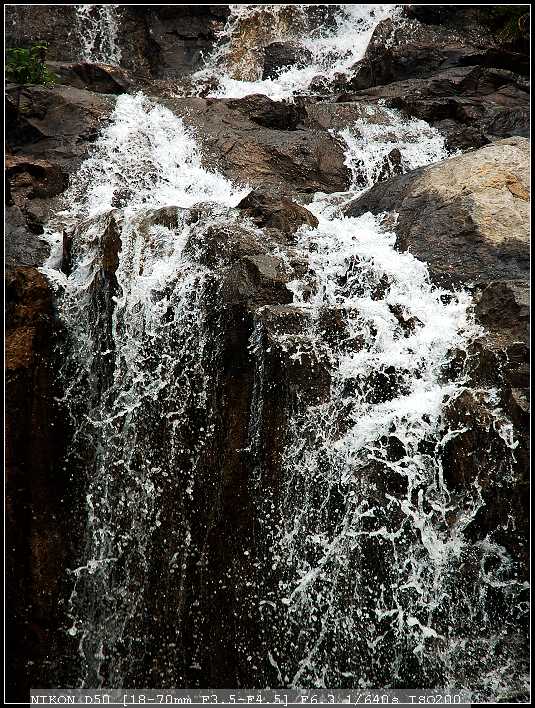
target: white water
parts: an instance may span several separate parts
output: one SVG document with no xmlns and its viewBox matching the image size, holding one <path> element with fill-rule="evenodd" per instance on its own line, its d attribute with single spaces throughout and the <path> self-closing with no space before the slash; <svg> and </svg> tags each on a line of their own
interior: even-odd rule
<svg viewBox="0 0 535 708">
<path fill-rule="evenodd" d="M 151 632 L 141 622 L 147 574 L 160 515 L 167 495 L 173 496 L 178 516 L 176 526 L 166 534 L 174 557 L 188 557 L 189 516 L 194 485 L 196 461 L 209 437 L 210 338 L 205 321 L 208 308 L 210 273 L 196 262 L 195 254 L 185 248 L 197 232 L 225 218 L 225 205 L 233 205 L 245 194 L 220 175 L 203 169 L 194 139 L 178 118 L 141 95 L 119 97 L 110 124 L 103 130 L 91 157 L 84 163 L 64 199 L 65 209 L 50 226 L 48 238 L 53 250 L 45 271 L 56 288 L 62 321 L 70 338 L 70 354 L 63 373 L 67 386 L 65 401 L 74 419 L 75 433 L 69 464 L 77 469 L 80 455 L 87 451 L 87 528 L 84 555 L 74 572 L 75 584 L 70 600 L 71 636 L 77 637 L 85 668 L 81 680 L 83 686 L 122 685 L 140 636 Z M 68 276 L 59 270 L 62 238 L 60 229 L 74 228 L 72 252 L 73 270 Z M 120 243 L 115 285 L 103 268 L 111 232 Z M 199 224 L 191 221 L 187 208 L 201 201 L 211 202 Z M 197 420 L 197 431 L 187 431 L 187 419 Z M 177 605 L 176 630 L 180 634 L 180 612 Z M 104 662 L 108 663 L 105 677 L 100 670 Z M 128 654 L 121 659 L 121 648 Z"/>
<path fill-rule="evenodd" d="M 343 217 L 340 206 L 376 181 L 392 148 L 399 149 L 403 171 L 446 158 L 443 138 L 423 121 L 404 120 L 394 111 L 381 108 L 382 124 L 363 118 L 342 133 L 355 182 L 347 195 L 317 195 L 310 206 L 320 225 L 299 230 L 296 250 L 308 264 L 307 278 L 291 281 L 292 305 L 309 323 L 297 338 L 282 335 L 276 343 L 283 361 L 317 360 L 330 374 L 329 394 L 312 405 L 300 391 L 290 411 L 280 475 L 281 496 L 256 497 L 263 594 L 253 597 L 258 606 L 275 608 L 265 622 L 270 645 L 254 660 L 277 669 L 272 685 L 385 687 L 413 681 L 435 686 L 460 685 L 466 673 L 492 692 L 502 690 L 512 669 L 505 659 L 497 669 L 493 651 L 507 636 L 509 626 L 494 627 L 487 613 L 488 595 L 499 586 L 514 607 L 520 586 L 503 548 L 492 539 L 470 542 L 464 533 L 484 501 L 478 485 L 452 493 L 444 482 L 441 453 L 446 442 L 463 431 L 449 429 L 443 418 L 444 406 L 464 389 L 465 373 L 446 374 L 455 350 L 465 351 L 480 332 L 472 317 L 470 296 L 433 288 L 425 264 L 394 249 L 395 234 L 368 213 L 358 219 Z M 203 240 L 209 227 L 235 227 L 240 218 L 233 209 L 248 190 L 207 169 L 191 132 L 170 111 L 139 96 L 119 96 L 113 116 L 71 186 L 48 234 L 53 251 L 45 271 L 56 287 L 59 312 L 70 341 L 63 376 L 68 385 L 65 398 L 76 431 L 68 464 L 87 475 L 87 534 L 69 605 L 70 635 L 77 639 L 83 666 L 82 685 L 122 685 L 144 661 L 143 645 L 158 642 L 162 627 L 151 628 L 143 614 L 155 588 L 146 588 L 155 555 L 163 577 L 176 577 L 169 594 L 176 606 L 173 644 L 182 642 L 187 560 L 191 551 L 195 494 L 203 494 L 198 461 L 217 433 L 212 400 L 219 342 L 207 320 L 219 308 L 217 271 L 203 264 Z M 360 56 L 379 16 L 361 9 L 345 11 L 335 33 L 305 41 L 316 47 L 314 73 L 346 69 Z M 261 456 L 263 426 L 267 348 L 260 310 L 250 342 L 257 369 L 247 447 Z M 220 92 L 237 96 L 240 91 L 290 97 L 305 89 L 313 74 L 296 67 L 273 82 L 237 82 L 220 73 Z M 72 230 L 72 270 L 68 276 L 59 269 L 63 229 Z M 510 428 L 497 411 L 495 425 L 511 448 Z M 106 263 L 120 238 L 116 270 Z M 261 486 L 263 470 L 258 462 L 250 473 Z M 363 29 L 356 47 L 348 41 L 356 27 Z M 323 323 L 333 312 L 338 318 L 334 329 Z M 474 392 L 490 401 L 492 391 Z M 236 9 L 230 32 L 241 14 Z"/>
<path fill-rule="evenodd" d="M 77 21 L 77 32 L 81 46 L 82 59 L 92 62 L 100 62 L 115 65 L 120 65 L 122 53 L 118 43 L 118 23 L 120 19 L 119 9 L 121 5 L 113 4 L 84 4 L 75 6 Z"/>
<path fill-rule="evenodd" d="M 322 23 L 320 18 L 315 21 L 307 18 L 307 5 L 292 5 L 292 17 L 287 19 L 288 5 L 262 5 L 231 5 L 232 13 L 222 34 L 219 44 L 206 61 L 206 66 L 194 76 L 194 83 L 199 86 L 206 82 L 216 82 L 218 86 L 207 95 L 217 97 L 241 97 L 254 93 L 261 93 L 275 100 L 291 99 L 296 95 L 305 93 L 313 79 L 319 77 L 330 79 L 336 73 L 345 74 L 358 61 L 362 58 L 375 28 L 380 21 L 389 18 L 397 19 L 400 14 L 400 5 L 349 5 L 331 6 L 335 11 L 333 26 Z M 297 65 L 282 68 L 277 78 L 261 80 L 263 63 L 257 60 L 258 47 L 273 42 L 289 40 L 310 54 L 310 58 L 303 53 L 303 57 Z M 254 80 L 233 77 L 232 72 L 236 73 L 236 48 L 240 57 L 238 64 L 244 74 L 254 74 Z M 261 32 L 248 33 L 247 24 L 253 17 L 256 27 L 261 26 Z"/>
<path fill-rule="evenodd" d="M 451 647 L 443 633 L 457 632 L 472 612 L 483 613 L 483 602 L 469 601 L 464 608 L 446 610 L 451 597 L 451 583 L 457 581 L 463 565 L 501 558 L 499 547 L 491 543 L 482 552 L 464 539 L 463 532 L 483 504 L 478 487 L 458 498 L 445 486 L 439 452 L 445 441 L 463 430 L 450 430 L 440 417 L 445 404 L 462 392 L 465 380 L 443 377 L 454 350 L 463 349 L 480 333 L 470 314 L 470 297 L 462 292 L 454 296 L 431 286 L 426 266 L 408 254 L 394 251 L 395 234 L 383 231 L 370 213 L 357 219 L 325 217 L 318 208 L 319 228 L 302 230 L 299 246 L 308 257 L 315 293 L 302 299 L 305 283 L 294 282 L 295 306 L 310 313 L 308 341 L 301 336 L 297 349 L 283 337 L 279 347 L 291 357 L 311 356 L 326 365 L 331 375 L 330 396 L 324 403 L 302 407 L 291 420 L 283 464 L 283 500 L 271 528 L 274 575 L 279 578 L 278 595 L 286 610 L 278 634 L 286 639 L 275 641 L 272 651 L 289 686 L 342 686 L 344 676 L 353 676 L 362 687 L 393 686 L 407 680 L 407 653 L 417 656 L 420 680 L 427 675 L 427 661 L 445 683 L 455 680 L 446 667 Z M 340 330 L 335 345 L 321 318 L 332 311 L 340 314 Z M 441 614 L 446 612 L 450 627 L 445 626 Z M 511 591 L 517 586 L 514 580 L 508 581 Z"/>
<path fill-rule="evenodd" d="M 368 115 L 357 120 L 349 127 L 338 133 L 348 146 L 345 163 L 352 171 L 354 189 L 370 187 L 380 179 L 389 155 L 394 148 L 401 152 L 400 172 L 404 172 L 445 159 L 448 155 L 444 138 L 439 132 L 424 121 L 414 118 L 403 118 L 398 111 L 379 104 L 364 109 Z"/>
</svg>

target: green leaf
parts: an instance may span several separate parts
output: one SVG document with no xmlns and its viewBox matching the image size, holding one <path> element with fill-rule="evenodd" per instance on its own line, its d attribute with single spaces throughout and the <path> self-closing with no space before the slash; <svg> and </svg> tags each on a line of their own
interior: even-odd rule
<svg viewBox="0 0 535 708">
<path fill-rule="evenodd" d="M 21 84 L 36 84 L 45 86 L 54 84 L 56 81 L 56 76 L 50 72 L 44 63 L 47 49 L 47 44 L 44 42 L 36 42 L 29 48 L 12 48 L 7 50 L 7 61 L 5 66 L 6 78 L 11 81 Z"/>
</svg>

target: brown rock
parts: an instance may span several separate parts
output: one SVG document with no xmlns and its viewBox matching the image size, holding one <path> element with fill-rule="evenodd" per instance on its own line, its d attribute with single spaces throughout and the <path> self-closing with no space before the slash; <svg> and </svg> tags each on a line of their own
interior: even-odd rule
<svg viewBox="0 0 535 708">
<path fill-rule="evenodd" d="M 5 632 L 10 645 L 7 667 L 9 672 L 8 695 L 10 700 L 27 701 L 30 686 L 47 684 L 50 673 L 56 674 L 66 650 L 64 637 L 58 631 L 64 620 L 61 600 L 65 596 L 67 579 L 65 569 L 72 561 L 72 552 L 77 532 L 77 528 L 68 528 L 76 501 L 65 471 L 58 465 L 63 453 L 64 433 L 61 415 L 54 401 L 60 392 L 54 372 L 55 364 L 53 349 L 55 331 L 51 293 L 45 277 L 32 267 L 19 267 L 9 271 L 6 280 L 6 512 L 6 593 L 9 610 Z"/>
<path fill-rule="evenodd" d="M 74 63 L 62 62 L 47 62 L 47 66 L 56 77 L 57 83 L 104 94 L 120 94 L 129 92 L 133 87 L 133 82 L 127 71 L 119 67 L 106 64 L 83 61 Z"/>
<path fill-rule="evenodd" d="M 89 145 L 97 136 L 102 121 L 109 116 L 113 109 L 114 101 L 112 97 L 93 93 L 68 86 L 56 86 L 52 88 L 37 86 L 16 87 L 9 85 L 6 94 L 6 138 L 19 159 L 30 154 L 32 160 L 43 160 L 52 162 L 67 173 L 74 171 L 86 156 Z"/>
<path fill-rule="evenodd" d="M 286 130 L 269 127 L 259 128 L 254 118 L 258 116 L 258 100 L 250 101 L 246 100 L 189 98 L 185 99 L 168 99 L 161 101 L 194 128 L 204 146 L 206 159 L 214 162 L 220 170 L 235 181 L 270 190 L 274 194 L 282 194 L 289 196 L 296 193 L 321 191 L 330 192 L 347 190 L 350 180 L 350 172 L 344 164 L 345 159 L 343 146 L 326 131 L 316 129 Z M 285 116 L 287 109 L 286 104 L 281 104 Z"/>
<path fill-rule="evenodd" d="M 282 234 L 290 236 L 302 225 L 317 226 L 318 222 L 317 218 L 305 208 L 284 197 L 279 199 L 259 190 L 253 190 L 238 204 L 237 208 L 243 210 L 253 221 L 258 226 L 273 229 Z"/>
</svg>

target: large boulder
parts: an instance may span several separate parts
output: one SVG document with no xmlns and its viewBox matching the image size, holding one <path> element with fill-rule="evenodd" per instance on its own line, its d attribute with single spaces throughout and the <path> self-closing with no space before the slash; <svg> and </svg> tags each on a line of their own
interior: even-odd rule
<svg viewBox="0 0 535 708">
<path fill-rule="evenodd" d="M 96 93 L 69 86 L 60 85 L 50 88 L 35 85 L 25 86 L 8 85 L 6 93 L 6 138 L 13 152 L 18 155 L 31 155 L 33 159 L 44 160 L 55 163 L 68 172 L 74 171 L 88 154 L 89 144 L 96 139 L 102 121 L 108 117 L 114 108 L 115 97 Z"/>
<path fill-rule="evenodd" d="M 47 65 L 50 71 L 54 74 L 56 83 L 76 87 L 74 88 L 89 90 L 97 93 L 112 94 L 120 94 L 129 92 L 133 86 L 133 81 L 125 70 L 119 67 L 100 63 L 83 61 L 79 62 L 70 62 L 48 61 Z"/>
<path fill-rule="evenodd" d="M 398 248 L 408 249 L 417 257 L 427 262 L 435 281 L 448 285 L 459 283 L 484 283 L 494 280 L 527 279 L 529 274 L 529 141 L 523 138 L 509 138 L 497 141 L 478 150 L 456 156 L 435 165 L 422 168 L 378 184 L 347 206 L 346 215 L 357 216 L 369 210 L 376 214 L 396 211 L 399 215 L 396 227 Z"/>
</svg>

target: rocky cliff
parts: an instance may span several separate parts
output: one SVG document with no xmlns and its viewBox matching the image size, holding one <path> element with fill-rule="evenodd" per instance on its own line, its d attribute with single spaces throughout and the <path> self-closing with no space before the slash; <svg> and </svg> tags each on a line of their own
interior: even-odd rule
<svg viewBox="0 0 535 708">
<path fill-rule="evenodd" d="M 335 6 L 232 9 L 221 6 L 18 6 L 6 8 L 7 47 L 46 41 L 55 86 L 6 85 L 6 414 L 9 698 L 26 701 L 31 686 L 201 687 L 354 685 L 439 686 L 448 680 L 490 697 L 525 696 L 529 432 L 529 75 L 525 12 L 463 6 L 408 6 L 340 16 Z"/>
</svg>

